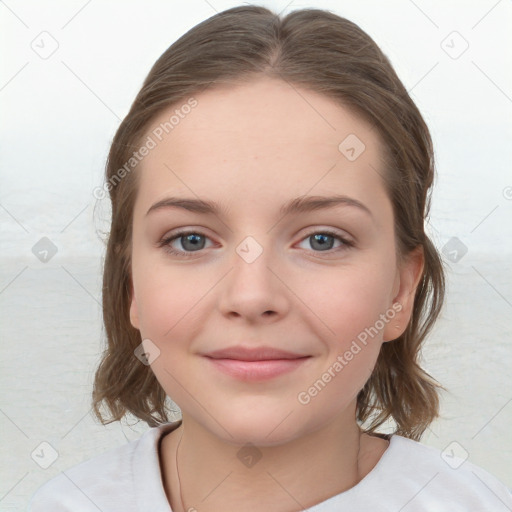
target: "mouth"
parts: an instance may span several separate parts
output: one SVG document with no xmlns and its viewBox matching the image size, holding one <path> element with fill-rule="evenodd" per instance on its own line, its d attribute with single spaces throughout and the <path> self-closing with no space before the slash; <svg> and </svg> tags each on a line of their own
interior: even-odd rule
<svg viewBox="0 0 512 512">
<path fill-rule="evenodd" d="M 247 348 L 247 347 L 238 346 L 226 349 L 214 351 L 203 355 L 216 370 L 242 381 L 261 381 L 271 379 L 293 371 L 301 366 L 313 356 L 300 354 L 268 347 Z"/>
</svg>

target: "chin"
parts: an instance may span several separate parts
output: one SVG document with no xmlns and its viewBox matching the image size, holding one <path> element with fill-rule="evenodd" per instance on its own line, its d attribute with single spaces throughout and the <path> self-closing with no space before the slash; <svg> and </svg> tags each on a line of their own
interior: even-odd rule
<svg viewBox="0 0 512 512">
<path fill-rule="evenodd" d="M 308 418 L 299 418 L 298 413 L 303 411 L 291 408 L 287 409 L 283 407 L 276 411 L 263 410 L 255 408 L 251 410 L 246 406 L 244 411 L 237 414 L 235 407 L 227 414 L 223 415 L 222 426 L 213 421 L 208 421 L 209 426 L 213 428 L 214 433 L 225 442 L 233 445 L 242 446 L 248 443 L 258 446 L 267 447 L 282 445 L 302 436 L 311 426 Z M 221 427 L 225 426 L 226 430 Z"/>
</svg>

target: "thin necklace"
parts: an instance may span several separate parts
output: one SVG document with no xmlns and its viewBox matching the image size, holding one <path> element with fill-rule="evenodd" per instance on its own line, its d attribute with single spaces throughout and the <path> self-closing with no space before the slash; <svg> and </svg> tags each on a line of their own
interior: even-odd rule
<svg viewBox="0 0 512 512">
<path fill-rule="evenodd" d="M 179 473 L 178 460 L 178 452 L 181 442 L 183 435 L 183 430 L 177 445 L 175 458 L 176 470 L 178 482 L 179 490 L 179 497 L 182 510 L 186 512 L 182 496 L 181 482 Z M 359 444 L 358 449 L 356 463 L 357 464 L 356 471 L 356 477 L 357 481 L 355 485 L 360 482 L 359 481 L 360 470 L 359 465 L 359 457 L 361 446 L 361 438 L 362 434 L 360 428 L 357 429 L 359 434 L 358 439 Z"/>
<path fill-rule="evenodd" d="M 178 464 L 178 452 L 181 442 L 183 435 L 183 430 L 176 449 L 176 454 L 175 459 L 177 475 L 178 482 L 179 488 L 179 496 L 181 505 L 183 512 L 186 512 L 182 497 L 181 483 L 180 478 Z"/>
</svg>

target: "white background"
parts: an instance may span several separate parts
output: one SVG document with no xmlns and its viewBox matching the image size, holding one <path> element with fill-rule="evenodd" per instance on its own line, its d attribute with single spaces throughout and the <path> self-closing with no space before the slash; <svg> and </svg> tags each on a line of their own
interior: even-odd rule
<svg viewBox="0 0 512 512">
<path fill-rule="evenodd" d="M 1 238 L 0 307 L 2 354 L 0 417 L 2 432 L 2 466 L 0 476 L 0 510 L 25 510 L 30 496 L 41 484 L 72 465 L 139 436 L 148 426 L 101 425 L 89 414 L 92 379 L 103 343 L 100 303 L 103 236 L 108 220 L 108 203 L 95 201 L 92 190 L 103 183 L 103 170 L 110 142 L 154 61 L 177 38 L 199 22 L 239 2 L 213 0 L 171 1 L 90 1 L 44 2 L 7 0 L 0 3 L 2 50 L 0 82 L 1 130 L 0 211 Z M 512 225 L 511 118 L 512 108 L 511 37 L 512 5 L 506 0 L 432 2 L 421 0 L 294 2 L 269 1 L 259 3 L 280 12 L 307 7 L 327 8 L 357 23 L 374 38 L 391 60 L 430 126 L 436 148 L 438 175 L 428 230 L 440 251 L 455 236 L 468 248 L 459 262 L 449 261 L 447 305 L 423 352 L 425 368 L 450 391 L 442 397 L 442 418 L 431 426 L 421 441 L 442 450 L 455 440 L 455 455 L 466 455 L 512 488 L 512 371 Z M 45 440 L 59 456 L 48 469 L 42 469 L 30 455 Z M 58 250 L 46 264 L 35 257 L 31 248 L 43 237 L 48 237 Z M 34 50 L 44 37 L 45 49 L 58 44 L 55 53 L 43 59 Z"/>
</svg>

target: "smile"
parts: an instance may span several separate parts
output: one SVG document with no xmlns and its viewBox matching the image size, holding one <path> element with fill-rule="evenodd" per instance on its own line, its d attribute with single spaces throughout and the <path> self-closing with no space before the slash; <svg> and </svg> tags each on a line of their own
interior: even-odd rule
<svg viewBox="0 0 512 512">
<path fill-rule="evenodd" d="M 261 381 L 271 379 L 293 371 L 303 365 L 312 356 L 299 357 L 301 358 L 289 359 L 249 360 L 229 359 L 205 357 L 213 367 L 226 374 L 237 379 L 245 381 Z"/>
</svg>

